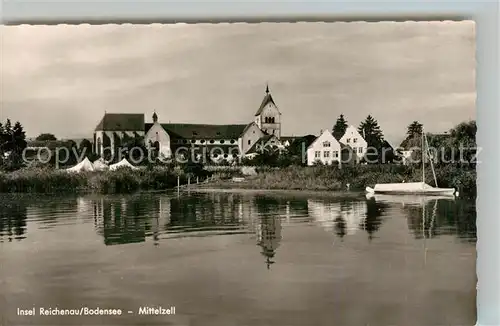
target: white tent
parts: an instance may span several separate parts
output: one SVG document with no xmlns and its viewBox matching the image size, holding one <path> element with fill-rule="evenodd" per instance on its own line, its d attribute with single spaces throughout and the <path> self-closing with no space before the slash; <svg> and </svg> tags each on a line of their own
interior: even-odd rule
<svg viewBox="0 0 500 326">
<path fill-rule="evenodd" d="M 102 159 L 99 159 L 95 161 L 94 160 L 93 165 L 96 171 L 103 171 L 108 169 L 109 167 L 106 162 Z"/>
<path fill-rule="evenodd" d="M 76 165 L 72 167 L 67 169 L 68 172 L 78 172 L 91 171 L 95 171 L 95 169 L 93 165 L 88 159 L 89 158 L 86 158 Z"/>
<path fill-rule="evenodd" d="M 126 167 L 127 167 L 131 169 L 137 169 L 137 167 L 136 167 L 131 164 L 124 158 L 119 162 L 115 164 L 110 165 L 109 168 L 111 170 L 115 170 L 119 168 Z"/>
</svg>

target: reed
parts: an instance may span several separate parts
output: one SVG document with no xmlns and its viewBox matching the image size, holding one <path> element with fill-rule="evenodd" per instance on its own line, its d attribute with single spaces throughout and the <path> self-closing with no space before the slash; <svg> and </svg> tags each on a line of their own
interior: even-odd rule
<svg viewBox="0 0 500 326">
<path fill-rule="evenodd" d="M 364 190 L 366 186 L 373 186 L 378 183 L 418 182 L 422 181 L 422 169 L 410 166 L 388 164 L 384 165 L 346 165 L 341 168 L 329 166 L 315 166 L 311 167 L 293 166 L 278 169 L 272 168 L 259 168 L 256 176 L 246 178 L 245 182 L 235 183 L 224 181 L 229 178 L 221 178 L 221 182 L 212 185 L 216 187 L 226 188 L 230 187 L 250 189 L 310 190 L 329 191 L 345 190 L 349 184 L 349 190 Z M 439 187 L 456 187 L 462 195 L 469 197 L 476 197 L 476 170 L 468 168 L 450 165 L 441 167 L 435 169 Z M 434 178 L 432 172 L 429 168 L 426 172 L 426 182 L 434 186 Z"/>
<path fill-rule="evenodd" d="M 177 170 L 159 167 L 150 169 L 131 170 L 127 168 L 118 169 L 114 171 L 71 173 L 66 171 L 47 168 L 26 168 L 10 173 L 0 173 L 0 192 L 9 193 L 60 193 L 83 192 L 90 192 L 106 194 L 121 193 L 132 193 L 138 191 L 164 190 L 174 188 L 177 184 L 177 179 L 179 176 L 181 185 L 187 184 L 187 180 L 190 175 L 181 170 Z M 196 180 L 196 176 L 191 176 L 191 181 Z"/>
<path fill-rule="evenodd" d="M 204 181 L 208 175 L 204 174 L 197 175 L 177 167 L 152 167 L 147 169 L 133 170 L 125 168 L 114 171 L 78 173 L 69 173 L 65 171 L 37 167 L 23 169 L 10 173 L 0 173 L 0 192 L 21 193 L 52 193 L 91 192 L 107 194 L 118 193 L 130 193 L 138 191 L 167 190 L 176 187 L 178 177 L 181 185 L 186 185 L 189 177 L 192 185 L 198 177 L 199 181 Z M 300 190 L 335 191 L 345 190 L 349 184 L 349 190 L 364 190 L 366 186 L 373 186 L 377 183 L 408 182 L 416 182 L 421 181 L 421 169 L 410 166 L 388 165 L 360 165 L 344 166 L 340 169 L 332 166 L 315 166 L 311 167 L 293 166 L 278 169 L 262 167 L 257 169 L 257 175 L 245 178 L 244 182 L 231 182 L 231 178 L 235 176 L 241 176 L 241 172 L 230 170 L 220 170 L 214 173 L 209 186 L 225 188 Z M 476 170 L 465 167 L 448 165 L 435 168 L 436 176 L 439 187 L 454 187 L 458 189 L 462 196 L 476 197 Z M 431 169 L 426 169 L 426 182 L 433 185 L 433 175 Z"/>
</svg>

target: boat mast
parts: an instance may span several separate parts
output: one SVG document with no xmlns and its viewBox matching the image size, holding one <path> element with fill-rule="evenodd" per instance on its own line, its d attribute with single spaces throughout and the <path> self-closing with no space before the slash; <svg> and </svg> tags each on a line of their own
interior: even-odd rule
<svg viewBox="0 0 500 326">
<path fill-rule="evenodd" d="M 432 160 L 432 158 L 430 154 L 430 150 L 429 146 L 428 141 L 425 134 L 424 135 L 425 142 L 426 144 L 426 148 L 428 155 L 430 159 L 430 165 L 432 170 L 435 183 L 435 186 L 438 187 L 436 175 Z"/>
<path fill-rule="evenodd" d="M 424 152 L 425 154 L 424 147 L 424 130 L 422 126 L 421 148 L 421 152 L 422 168 L 422 182 L 425 183 L 425 169 Z"/>
</svg>

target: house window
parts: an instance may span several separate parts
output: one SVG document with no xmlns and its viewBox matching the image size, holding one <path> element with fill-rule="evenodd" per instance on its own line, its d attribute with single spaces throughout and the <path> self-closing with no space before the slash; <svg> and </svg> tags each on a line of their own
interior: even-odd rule
<svg viewBox="0 0 500 326">
<path fill-rule="evenodd" d="M 231 144 L 234 144 L 235 142 L 234 138 L 233 140 L 230 141 Z"/>
<path fill-rule="evenodd" d="M 251 143 L 251 140 L 248 140 L 248 145 L 252 144 Z"/>
<path fill-rule="evenodd" d="M 326 141 L 324 142 L 323 143 L 323 147 L 330 147 L 331 145 L 331 143 L 327 141 Z"/>
<path fill-rule="evenodd" d="M 357 138 L 354 138 L 353 141 L 353 143 L 356 143 L 357 142 Z"/>
<path fill-rule="evenodd" d="M 350 143 L 351 139 L 349 138 L 347 138 L 346 141 L 348 143 Z"/>
<path fill-rule="evenodd" d="M 203 143 L 201 144 L 205 143 L 205 140 L 201 140 L 200 143 Z"/>
<path fill-rule="evenodd" d="M 196 141 L 195 139 L 192 139 L 191 142 L 192 143 L 194 144 Z"/>
<path fill-rule="evenodd" d="M 220 140 L 220 143 L 223 144 L 224 144 L 224 140 Z"/>
<path fill-rule="evenodd" d="M 324 158 L 326 158 L 330 157 L 330 152 L 328 151 L 324 151 L 323 155 L 324 153 Z"/>
<path fill-rule="evenodd" d="M 213 144 L 214 142 L 214 140 L 210 140 L 210 143 Z"/>
<path fill-rule="evenodd" d="M 357 153 L 357 148 L 355 147 L 353 147 L 353 152 L 356 153 Z"/>
<path fill-rule="evenodd" d="M 335 158 L 338 158 L 339 154 L 339 152 L 338 151 L 334 151 L 333 154 Z"/>
<path fill-rule="evenodd" d="M 363 153 L 363 148 L 361 147 L 357 150 L 359 150 L 359 153 Z"/>
<path fill-rule="evenodd" d="M 321 151 L 315 151 L 315 158 L 320 158 L 321 156 Z"/>
</svg>

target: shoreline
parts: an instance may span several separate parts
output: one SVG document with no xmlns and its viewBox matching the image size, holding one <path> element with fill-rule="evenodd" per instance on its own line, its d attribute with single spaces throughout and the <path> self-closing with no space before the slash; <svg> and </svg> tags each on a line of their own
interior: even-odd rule
<svg viewBox="0 0 500 326">
<path fill-rule="evenodd" d="M 227 187 L 222 188 L 212 184 L 198 185 L 193 185 L 189 187 L 182 188 L 180 192 L 189 193 L 191 192 L 196 193 L 227 193 L 250 194 L 268 194 L 285 195 L 293 197 L 300 196 L 310 195 L 330 197 L 341 197 L 346 198 L 361 197 L 365 197 L 365 193 L 361 191 L 338 190 L 334 191 L 323 190 L 299 189 L 282 189 L 248 188 L 237 187 L 235 182 L 235 186 L 231 188 Z"/>
<path fill-rule="evenodd" d="M 329 196 L 341 193 L 362 194 L 367 186 L 372 187 L 378 183 L 419 182 L 422 178 L 421 170 L 413 167 L 396 165 L 377 165 L 373 166 L 355 166 L 338 169 L 327 166 L 310 167 L 294 166 L 277 169 L 259 168 L 256 175 L 245 176 L 239 171 L 223 171 L 212 173 L 202 170 L 192 173 L 171 169 L 135 170 L 123 170 L 72 174 L 50 169 L 29 169 L 0 174 L 0 193 L 35 193 L 48 195 L 67 194 L 116 194 L 153 193 L 187 191 L 209 192 L 220 191 L 295 193 L 327 194 Z M 454 187 L 463 197 L 476 198 L 476 170 L 452 166 L 442 166 L 436 170 L 437 184 L 441 187 Z M 432 171 L 426 171 L 426 180 L 429 185 L 434 185 Z M 242 180 L 232 180 L 237 176 Z"/>
</svg>

